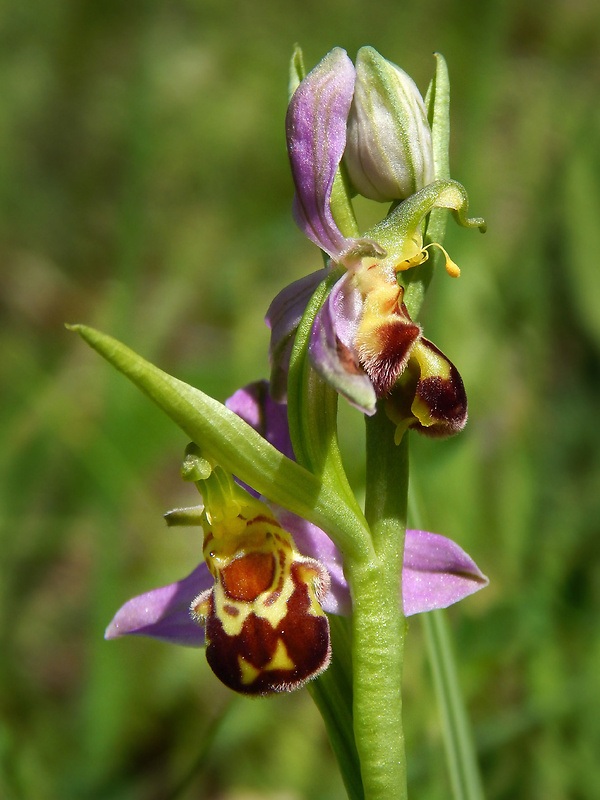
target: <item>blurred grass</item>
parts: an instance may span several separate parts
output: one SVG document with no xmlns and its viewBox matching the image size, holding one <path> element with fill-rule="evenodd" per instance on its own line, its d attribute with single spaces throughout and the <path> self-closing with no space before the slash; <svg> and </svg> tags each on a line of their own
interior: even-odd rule
<svg viewBox="0 0 600 800">
<path fill-rule="evenodd" d="M 32 2 L 4 9 L 0 24 L 0 162 L 0 381 L 0 543 L 0 798 L 99 798 L 183 798 L 339 798 L 343 796 L 320 720 L 306 692 L 259 703 L 230 697 L 210 675 L 202 654 L 142 640 L 104 643 L 102 631 L 119 605 L 131 595 L 185 575 L 200 557 L 201 543 L 193 532 L 167 532 L 160 518 L 165 509 L 195 501 L 177 475 L 185 441 L 171 425 L 62 327 L 65 320 L 101 326 L 174 374 L 223 399 L 241 384 L 266 374 L 267 333 L 261 320 L 271 298 L 285 283 L 319 266 L 319 257 L 294 227 L 290 213 L 292 191 L 283 139 L 288 57 L 299 40 L 309 66 L 337 43 L 350 51 L 367 42 L 412 73 L 424 91 L 437 49 L 447 58 L 452 80 L 453 175 L 469 189 L 472 212 L 488 218 L 486 237 L 449 227 L 448 249 L 464 271 L 459 282 L 437 276 L 423 318 L 427 334 L 457 363 L 468 387 L 471 421 L 464 434 L 450 442 L 413 441 L 413 474 L 429 527 L 456 538 L 491 577 L 491 587 L 452 613 L 463 684 L 473 719 L 489 799 L 556 800 L 598 797 L 600 617 L 600 271 L 597 267 L 600 209 L 600 12 L 595 0 L 474 3 L 327 2 L 222 4 L 213 0 Z M 412 795 L 422 799 L 449 796 L 437 716 L 418 623 L 412 620 L 405 682 Z M 362 432 L 358 416 L 343 409 L 344 446 L 354 465 Z M 185 780 L 201 755 L 202 767 Z"/>
</svg>

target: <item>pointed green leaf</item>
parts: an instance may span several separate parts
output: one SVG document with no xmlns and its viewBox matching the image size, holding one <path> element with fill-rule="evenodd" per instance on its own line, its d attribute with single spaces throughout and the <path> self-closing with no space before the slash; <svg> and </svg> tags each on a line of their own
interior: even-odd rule
<svg viewBox="0 0 600 800">
<path fill-rule="evenodd" d="M 428 114 L 428 118 L 432 131 L 432 138 L 435 172 L 436 179 L 450 179 L 449 149 L 450 127 L 449 107 L 450 103 L 450 91 L 449 76 L 446 62 L 441 54 L 436 53 L 436 72 L 429 86 L 425 101 Z"/>
<path fill-rule="evenodd" d="M 272 501 L 307 519 L 325 530 L 342 552 L 360 560 L 370 550 L 370 541 L 364 524 L 339 496 L 311 473 L 282 454 L 239 417 L 213 398 L 162 371 L 110 336 L 83 325 L 67 326 L 76 332 L 94 349 L 127 377 L 171 418 L 199 448 L 201 452 Z"/>
<path fill-rule="evenodd" d="M 288 87 L 288 100 L 292 97 L 297 88 L 306 75 L 306 71 L 304 65 L 303 55 L 301 47 L 297 44 L 296 44 L 290 61 Z"/>
</svg>

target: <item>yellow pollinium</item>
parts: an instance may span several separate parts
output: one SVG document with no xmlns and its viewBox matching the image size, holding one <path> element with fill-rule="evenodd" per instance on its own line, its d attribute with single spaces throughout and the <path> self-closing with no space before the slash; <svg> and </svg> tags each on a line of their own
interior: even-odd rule
<svg viewBox="0 0 600 800">
<path fill-rule="evenodd" d="M 396 272 L 400 272 L 405 271 L 413 267 L 418 266 L 428 260 L 429 256 L 428 250 L 432 247 L 436 247 L 444 254 L 445 260 L 445 268 L 450 277 L 459 277 L 461 272 L 459 267 L 451 258 L 443 246 L 438 243 L 434 242 L 422 247 L 413 255 L 398 263 L 395 268 Z"/>
</svg>

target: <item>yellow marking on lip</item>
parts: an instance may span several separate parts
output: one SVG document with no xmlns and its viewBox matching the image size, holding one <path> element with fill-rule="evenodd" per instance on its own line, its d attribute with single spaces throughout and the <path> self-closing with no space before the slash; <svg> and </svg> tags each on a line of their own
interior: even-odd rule
<svg viewBox="0 0 600 800">
<path fill-rule="evenodd" d="M 289 656 L 286 646 L 281 637 L 278 641 L 274 655 L 264 669 L 268 671 L 279 670 L 285 670 L 289 671 L 293 670 L 296 666 Z"/>
<path fill-rule="evenodd" d="M 241 678 L 241 683 L 244 685 L 250 685 L 259 677 L 261 670 L 254 667 L 241 656 L 238 656 L 238 663 L 240 668 Z"/>
</svg>

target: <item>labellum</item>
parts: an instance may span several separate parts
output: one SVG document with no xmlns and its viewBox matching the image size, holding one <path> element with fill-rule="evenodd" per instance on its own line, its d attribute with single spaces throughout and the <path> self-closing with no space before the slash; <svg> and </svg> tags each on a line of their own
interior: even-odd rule
<svg viewBox="0 0 600 800">
<path fill-rule="evenodd" d="M 284 530 L 265 507 L 266 512 L 244 520 L 244 530 L 231 537 L 218 528 L 208 529 L 205 536 L 204 555 L 216 584 L 195 599 L 191 607 L 192 616 L 206 627 L 206 660 L 218 678 L 231 689 L 249 695 L 261 695 L 294 690 L 327 668 L 330 658 L 329 623 L 320 605 L 329 588 L 329 573 L 318 561 L 302 556 L 296 549 L 291 535 Z"/>
</svg>

